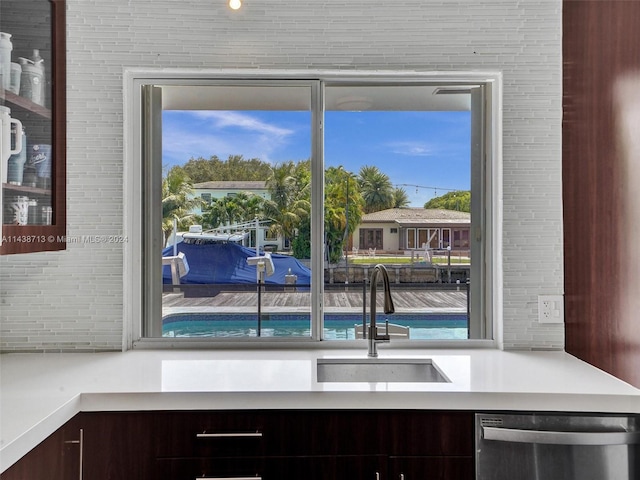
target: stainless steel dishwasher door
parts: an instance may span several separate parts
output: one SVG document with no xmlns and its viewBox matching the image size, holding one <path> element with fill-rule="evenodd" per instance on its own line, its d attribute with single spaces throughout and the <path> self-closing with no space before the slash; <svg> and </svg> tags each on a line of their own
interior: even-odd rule
<svg viewBox="0 0 640 480">
<path fill-rule="evenodd" d="M 640 480 L 640 419 L 636 416 L 606 415 L 532 414 L 514 414 L 478 413 L 476 417 L 476 462 L 477 480 Z"/>
</svg>

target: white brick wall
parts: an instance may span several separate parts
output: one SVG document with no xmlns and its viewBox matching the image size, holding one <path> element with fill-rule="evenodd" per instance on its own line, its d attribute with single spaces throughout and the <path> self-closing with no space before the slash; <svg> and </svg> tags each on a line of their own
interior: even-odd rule
<svg viewBox="0 0 640 480">
<path fill-rule="evenodd" d="M 68 235 L 73 236 L 123 233 L 123 118 L 122 67 L 354 69 L 415 70 L 501 70 L 504 74 L 504 340 L 506 348 L 563 348 L 563 326 L 537 324 L 537 294 L 563 293 L 561 185 L 561 0 L 407 0 L 401 3 L 378 0 L 246 0 L 243 10 L 231 13 L 223 0 L 67 0 L 68 84 Z M 121 349 L 122 341 L 122 247 L 116 244 L 77 244 L 62 252 L 7 256 L 0 259 L 0 349 L 6 351 Z"/>
</svg>

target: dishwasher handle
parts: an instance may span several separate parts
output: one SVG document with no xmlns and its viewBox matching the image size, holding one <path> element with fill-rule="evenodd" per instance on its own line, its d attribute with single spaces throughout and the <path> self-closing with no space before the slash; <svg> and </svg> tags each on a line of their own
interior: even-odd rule
<svg viewBox="0 0 640 480">
<path fill-rule="evenodd" d="M 549 431 L 506 428 L 483 426 L 483 439 L 488 440 L 521 443 L 551 444 L 558 445 L 575 445 L 579 446 L 596 445 L 623 445 L 640 444 L 640 432 L 609 431 L 599 432 L 561 431 Z"/>
</svg>

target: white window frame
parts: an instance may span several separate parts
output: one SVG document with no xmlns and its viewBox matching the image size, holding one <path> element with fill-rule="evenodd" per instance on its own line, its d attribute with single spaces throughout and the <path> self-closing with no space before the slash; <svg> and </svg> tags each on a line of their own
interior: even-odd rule
<svg viewBox="0 0 640 480">
<path fill-rule="evenodd" d="M 446 248 L 451 246 L 451 228 L 441 228 L 440 235 L 440 248 Z M 445 235 L 445 232 L 448 232 L 447 241 L 444 240 Z"/>
<path fill-rule="evenodd" d="M 405 248 L 409 250 L 414 250 L 418 248 L 417 243 L 417 229 L 413 227 L 410 227 L 405 229 Z"/>
<path fill-rule="evenodd" d="M 477 110 L 483 119 L 484 129 L 475 142 L 484 160 L 476 167 L 482 170 L 481 180 L 482 201 L 477 203 L 477 217 L 482 219 L 469 236 L 481 243 L 484 257 L 483 290 L 477 300 L 482 319 L 474 328 L 471 340 L 449 341 L 425 341 L 424 346 L 440 345 L 467 348 L 474 346 L 502 346 L 502 87 L 501 72 L 420 72 L 389 71 L 363 72 L 321 71 L 228 70 L 138 69 L 132 68 L 124 71 L 124 148 L 125 152 L 124 191 L 124 233 L 131 241 L 125 245 L 124 262 L 123 350 L 134 348 L 170 348 L 175 346 L 201 348 L 222 345 L 208 340 L 182 343 L 177 339 L 142 338 L 142 320 L 144 304 L 143 267 L 143 254 L 136 240 L 143 238 L 141 132 L 142 107 L 140 85 L 156 84 L 161 85 L 185 79 L 202 82 L 212 79 L 251 80 L 289 80 L 316 79 L 320 81 L 345 83 L 384 82 L 399 84 L 406 82 L 419 82 L 458 85 L 479 85 L 483 92 L 483 107 Z M 316 206 L 323 204 L 323 166 L 320 161 L 312 165 L 313 201 Z M 303 341 L 278 343 L 276 347 L 322 348 L 334 343 L 344 348 L 361 348 L 360 342 L 315 342 Z M 312 320 L 313 338 L 319 338 L 317 320 L 323 310 L 322 288 L 314 288 L 312 294 Z M 312 244 L 323 245 L 321 236 L 323 215 L 313 214 L 312 221 Z M 316 255 L 318 259 L 312 259 L 312 282 L 323 282 L 322 255 L 322 251 Z M 395 342 L 394 347 L 420 348 L 422 341 Z M 234 346 L 265 348 L 266 344 L 262 342 L 234 343 Z M 313 116 L 313 129 L 322 135 L 323 119 Z M 312 155 L 322 158 L 322 141 L 315 141 Z M 322 96 L 312 100 L 317 111 L 322 111 Z"/>
</svg>

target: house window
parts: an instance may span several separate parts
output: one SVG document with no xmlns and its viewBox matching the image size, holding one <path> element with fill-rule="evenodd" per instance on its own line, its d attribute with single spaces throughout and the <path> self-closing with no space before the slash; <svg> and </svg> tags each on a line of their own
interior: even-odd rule
<svg viewBox="0 0 640 480">
<path fill-rule="evenodd" d="M 360 228 L 360 236 L 359 240 L 360 248 L 365 249 L 374 249 L 383 250 L 383 228 Z"/>
<path fill-rule="evenodd" d="M 358 228 L 362 215 L 393 209 L 399 185 L 415 182 L 416 194 L 427 182 L 429 156 L 422 153 L 437 125 L 456 121 L 467 149 L 466 166 L 452 170 L 461 172 L 461 189 L 471 190 L 471 223 L 484 231 L 475 244 L 465 232 L 470 254 L 471 302 L 457 299 L 463 292 L 433 283 L 421 295 L 430 295 L 441 287 L 451 301 L 441 306 L 456 311 L 469 304 L 460 336 L 446 339 L 491 338 L 492 293 L 489 282 L 496 278 L 491 266 L 492 242 L 491 222 L 498 218 L 491 203 L 494 158 L 498 159 L 492 143 L 497 133 L 498 76 L 465 74 L 449 79 L 401 75 L 319 75 L 316 80 L 294 79 L 280 71 L 251 76 L 196 74 L 193 78 L 161 72 L 127 74 L 127 98 L 131 98 L 129 136 L 134 139 L 128 151 L 128 165 L 142 192 L 140 210 L 129 217 L 128 231 L 139 233 L 140 249 L 131 248 L 130 254 L 144 265 L 139 273 L 131 266 L 133 310 L 139 308 L 143 322 L 131 331 L 134 343 L 156 338 L 175 343 L 233 341 L 330 341 L 356 339 L 353 315 L 361 315 L 361 286 L 368 267 L 383 262 L 384 228 Z M 196 153 L 201 158 L 229 158 L 225 166 L 256 160 L 251 168 L 234 170 L 238 181 L 255 180 L 243 177 L 268 162 L 267 194 L 256 193 L 262 204 L 245 195 L 227 196 L 227 202 L 213 202 L 218 210 L 203 209 L 203 219 L 212 223 L 204 236 L 185 234 L 177 249 L 187 257 L 189 272 L 173 248 L 160 249 L 166 224 L 162 209 L 163 165 L 169 154 L 184 155 L 172 165 L 183 168 L 194 155 L 188 151 L 168 152 L 162 146 L 180 144 L 169 140 L 190 118 L 215 128 L 205 134 L 236 141 L 234 151 Z M 287 258 L 265 258 L 260 249 L 247 251 L 243 239 L 254 237 L 261 222 L 269 222 L 292 254 Z M 437 248 L 450 240 L 439 228 L 407 228 L 405 241 L 408 249 Z M 203 332 L 203 315 L 225 314 L 231 306 L 245 316 Z M 307 305 L 290 310 L 300 327 L 280 331 L 272 315 L 289 304 Z M 392 283 L 394 293 L 417 292 L 417 286 L 406 289 L 400 277 Z M 443 340 L 408 324 L 417 339 Z M 172 215 L 188 222 L 191 214 L 187 205 Z M 359 229 L 359 252 L 353 259 L 352 234 Z M 136 191 L 128 190 L 128 205 L 135 211 Z M 453 230 L 453 242 L 464 243 L 462 230 Z M 375 148 L 386 151 L 379 161 L 371 153 Z M 264 162 L 257 157 L 262 151 L 272 151 Z M 389 322 L 411 322 L 398 314 Z M 251 139 L 242 136 L 249 130 L 257 134 Z M 222 279 L 212 276 L 224 271 L 229 277 Z M 180 331 L 180 324 L 189 324 L 192 330 Z M 220 178 L 198 178 L 198 184 Z M 213 257 L 219 262 L 213 269 L 208 263 Z M 421 207 L 423 199 L 408 200 Z M 338 296 L 334 295 L 336 283 L 341 284 Z M 290 142 L 291 150 L 277 150 Z M 348 302 L 339 304 L 347 292 Z M 419 281 L 428 285 L 428 276 Z M 457 94 L 447 94 L 447 86 Z"/>
<path fill-rule="evenodd" d="M 451 229 L 446 228 L 442 228 L 444 229 L 441 229 L 441 248 L 446 248 L 450 246 L 451 246 L 451 239 L 450 241 L 451 235 Z"/>
<path fill-rule="evenodd" d="M 211 193 L 202 193 L 201 196 L 202 202 L 206 205 L 210 205 L 212 200 L 212 196 Z"/>
<path fill-rule="evenodd" d="M 469 229 L 453 229 L 453 248 L 469 248 Z"/>
<path fill-rule="evenodd" d="M 274 231 L 272 231 L 268 228 L 267 227 L 264 231 L 264 238 L 267 240 L 277 240 L 278 238 L 278 236 L 276 232 Z"/>
<path fill-rule="evenodd" d="M 440 248 L 440 230 L 436 228 L 434 229 L 427 229 L 427 236 L 428 240 L 427 243 L 428 247 L 432 249 L 436 249 Z"/>
<path fill-rule="evenodd" d="M 431 248 L 429 244 L 429 232 L 428 230 L 423 228 L 418 228 L 420 229 L 417 229 L 418 240 L 417 242 L 418 248 Z"/>
<path fill-rule="evenodd" d="M 416 245 L 416 229 L 414 228 L 408 228 L 406 231 L 406 248 L 409 249 L 413 249 L 417 248 Z"/>
</svg>

